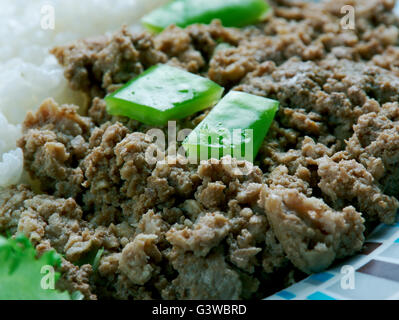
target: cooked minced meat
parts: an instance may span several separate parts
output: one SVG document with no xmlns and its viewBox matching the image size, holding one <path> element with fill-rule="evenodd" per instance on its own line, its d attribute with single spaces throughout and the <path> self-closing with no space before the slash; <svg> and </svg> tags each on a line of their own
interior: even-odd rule
<svg viewBox="0 0 399 320">
<path fill-rule="evenodd" d="M 392 12 L 394 0 L 335 0 L 322 4 L 309 4 L 298 1 L 271 1 L 274 11 L 265 23 L 240 29 L 225 28 L 216 20 L 210 25 L 195 25 L 182 29 L 172 26 L 160 34 L 131 33 L 126 27 L 113 35 L 79 41 L 52 51 L 63 66 L 71 87 L 85 93 L 91 102 L 87 115 L 79 115 L 77 106 L 60 106 L 51 99 L 44 102 L 36 113 L 27 115 L 19 145 L 24 151 L 25 169 L 39 188 L 20 184 L 0 192 L 0 233 L 24 232 L 41 253 L 53 248 L 63 255 L 62 276 L 58 284 L 60 289 L 72 292 L 78 290 L 88 299 L 240 299 L 262 298 L 294 282 L 308 273 L 320 271 L 330 266 L 334 261 L 354 254 L 362 248 L 365 236 L 378 222 L 393 223 L 399 204 L 399 107 L 398 34 L 399 20 Z M 281 108 L 248 175 L 238 175 L 235 168 L 249 164 L 233 159 L 231 163 L 211 160 L 196 166 L 165 154 L 165 160 L 150 165 L 145 159 L 145 153 L 151 142 L 144 132 L 151 128 L 131 119 L 107 115 L 103 97 L 156 63 L 167 63 L 207 77 L 226 87 L 279 100 Z M 343 30 L 340 25 L 340 8 L 346 4 L 356 6 L 356 30 Z M 105 248 L 97 269 L 77 263 L 100 248 Z M 178 128 L 194 127 L 207 115 L 206 111 L 177 122 Z M 231 47 L 214 51 L 219 42 L 228 43 Z"/>
</svg>

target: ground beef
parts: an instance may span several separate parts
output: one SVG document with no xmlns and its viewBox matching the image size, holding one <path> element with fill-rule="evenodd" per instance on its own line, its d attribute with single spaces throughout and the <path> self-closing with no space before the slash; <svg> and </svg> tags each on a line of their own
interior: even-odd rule
<svg viewBox="0 0 399 320">
<path fill-rule="evenodd" d="M 150 261 L 154 261 L 154 263 L 160 262 L 162 259 L 162 255 L 156 245 L 158 240 L 158 236 L 154 234 L 145 234 L 141 233 L 135 236 L 134 240 L 123 249 L 119 266 L 121 273 L 127 276 L 131 282 L 137 285 L 143 285 L 152 278 L 156 268 L 151 265 Z"/>
<path fill-rule="evenodd" d="M 399 207 L 399 203 L 395 197 L 390 197 L 383 194 L 376 183 L 371 173 L 368 172 L 365 167 L 354 160 L 341 160 L 335 161 L 326 157 L 318 160 L 318 174 L 320 178 L 319 186 L 323 193 L 333 201 L 336 206 L 342 207 L 344 203 L 353 203 L 367 216 L 371 218 L 375 218 L 385 223 L 392 224 L 395 222 L 397 208 Z"/>
<path fill-rule="evenodd" d="M 24 210 L 23 205 L 24 201 L 33 197 L 34 193 L 26 186 L 20 185 L 15 188 L 11 188 L 4 190 L 0 193 L 0 232 L 4 234 L 5 232 L 16 233 L 18 225 L 21 215 Z"/>
<path fill-rule="evenodd" d="M 192 253 L 183 254 L 176 252 L 169 253 L 173 268 L 175 268 L 179 274 L 171 283 L 174 288 L 173 292 L 176 299 L 196 299 L 200 298 L 205 299 L 239 299 L 242 291 L 242 284 L 240 280 L 239 274 L 229 267 L 225 260 L 224 254 L 221 251 L 217 252 L 213 252 L 204 258 L 197 257 Z"/>
<path fill-rule="evenodd" d="M 295 106 L 301 111 L 290 112 L 285 109 L 280 110 L 281 120 L 283 124 L 294 128 L 304 134 L 316 137 L 323 136 L 330 130 L 336 138 L 342 141 L 349 138 L 353 132 L 353 126 L 361 115 L 369 113 L 379 108 L 376 100 L 381 103 L 398 101 L 398 77 L 385 70 L 373 65 L 366 65 L 362 62 L 356 62 L 343 59 L 338 60 L 330 58 L 317 62 L 299 60 L 296 56 L 278 67 L 269 61 L 262 64 L 254 72 L 249 74 L 235 89 L 279 100 L 282 106 L 288 108 Z M 297 123 L 298 112 L 302 113 L 302 117 L 317 119 L 317 123 L 310 121 Z"/>
<path fill-rule="evenodd" d="M 73 89 L 86 93 L 91 103 L 86 116 L 79 115 L 75 106 L 60 106 L 52 100 L 46 100 L 35 114 L 27 114 L 19 146 L 24 150 L 25 168 L 39 188 L 20 185 L 0 191 L 0 234 L 24 232 L 41 253 L 53 249 L 64 255 L 58 288 L 72 292 L 79 290 L 86 299 L 241 299 L 262 298 L 313 272 L 319 272 L 330 266 L 334 261 L 354 254 L 362 248 L 365 235 L 376 222 L 393 223 L 398 206 L 399 178 L 399 125 L 398 20 L 392 12 L 393 1 L 383 0 L 332 1 L 320 4 L 297 1 L 276 0 L 271 2 L 274 10 L 265 23 L 240 29 L 224 28 L 217 20 L 209 25 L 193 25 L 183 29 L 171 26 L 158 35 L 132 32 L 125 27 L 113 35 L 78 41 L 51 51 L 65 68 L 65 75 Z M 153 143 L 145 133 L 151 127 L 127 118 L 107 115 L 104 97 L 147 68 L 158 63 L 167 63 L 207 77 L 230 89 L 239 90 L 279 100 L 280 109 L 255 160 L 255 165 L 229 158 L 208 160 L 198 165 L 187 164 L 182 157 L 155 150 L 161 160 L 154 163 L 147 162 L 145 155 Z M 356 30 L 343 30 L 340 25 L 340 9 L 345 3 L 356 6 Z M 194 128 L 210 111 L 206 110 L 177 122 L 177 128 Z M 105 248 L 96 270 L 90 265 L 79 263 L 100 249 Z"/>
<path fill-rule="evenodd" d="M 149 34 L 142 34 L 134 36 L 124 27 L 120 32 L 116 33 L 111 39 L 105 36 L 80 41 L 65 47 L 52 49 L 52 52 L 57 58 L 61 65 L 66 66 L 65 75 L 70 82 L 72 88 L 82 90 L 92 96 L 101 95 L 103 89 L 116 84 L 120 84 L 126 82 L 143 71 L 150 66 L 162 62 L 166 62 L 167 58 L 165 54 L 163 54 L 155 49 L 153 40 Z"/>
<path fill-rule="evenodd" d="M 315 198 L 309 198 L 294 189 L 277 188 L 271 189 L 265 188 L 262 195 L 263 205 L 275 233 L 289 259 L 299 268 L 305 272 L 320 272 L 330 265 L 337 258 L 342 258 L 353 254 L 362 248 L 363 242 L 364 220 L 359 212 L 352 207 L 345 207 L 341 212 L 337 212 L 328 207 L 322 200 Z"/>
<path fill-rule="evenodd" d="M 354 135 L 349 139 L 347 148 L 349 153 L 364 165 L 381 185 L 382 190 L 388 195 L 397 196 L 397 192 L 399 185 L 398 170 L 399 150 L 397 142 L 399 138 L 399 111 L 398 102 L 385 104 L 375 112 L 371 112 L 360 117 L 354 127 Z"/>
<path fill-rule="evenodd" d="M 238 42 L 239 32 L 223 28 L 220 23 L 216 22 L 208 26 L 192 26 L 183 31 L 179 28 L 172 26 L 167 29 L 157 37 L 153 37 L 148 33 L 133 34 L 125 27 L 120 31 L 110 37 L 105 36 L 79 41 L 68 46 L 54 48 L 52 52 L 56 57 L 61 65 L 65 66 L 65 76 L 70 82 L 72 88 L 84 91 L 91 97 L 103 96 L 105 92 L 112 90 L 139 74 L 149 67 L 158 63 L 166 63 L 183 68 L 191 72 L 197 73 L 204 67 L 218 41 L 222 41 L 234 44 Z"/>
<path fill-rule="evenodd" d="M 172 244 L 173 247 L 181 250 L 184 252 L 188 251 L 200 256 L 206 256 L 213 247 L 218 246 L 221 241 L 226 237 L 230 230 L 229 221 L 225 216 L 219 213 L 208 213 L 198 218 L 198 219 L 191 228 L 186 227 L 186 228 L 179 230 L 172 228 L 167 232 L 166 237 L 167 241 Z"/>
<path fill-rule="evenodd" d="M 53 100 L 49 99 L 42 104 L 39 110 L 36 114 L 28 113 L 23 126 L 24 137 L 18 142 L 18 146 L 24 150 L 24 163 L 27 170 L 33 178 L 40 180 L 43 190 L 62 197 L 76 197 L 81 191 L 81 183 L 83 183 L 83 172 L 79 167 L 79 163 L 88 151 L 88 140 L 92 126 L 92 121 L 88 118 L 82 117 L 77 114 L 77 107 L 71 106 L 65 106 L 59 107 Z"/>
</svg>

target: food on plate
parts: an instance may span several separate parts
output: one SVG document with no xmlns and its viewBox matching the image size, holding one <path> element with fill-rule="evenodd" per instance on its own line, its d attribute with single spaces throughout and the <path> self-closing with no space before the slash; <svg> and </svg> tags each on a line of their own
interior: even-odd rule
<svg viewBox="0 0 399 320">
<path fill-rule="evenodd" d="M 180 27 L 184 27 L 196 23 L 202 23 L 209 24 L 213 19 L 218 19 L 222 22 L 224 26 L 239 27 L 256 23 L 261 21 L 269 11 L 269 7 L 266 1 L 262 0 L 215 0 L 211 1 L 207 0 L 173 0 L 148 14 L 142 18 L 143 24 L 150 30 L 158 32 L 173 24 Z"/>
<path fill-rule="evenodd" d="M 360 251 L 369 232 L 380 223 L 393 224 L 399 204 L 399 97 L 398 48 L 399 19 L 393 12 L 394 2 L 382 0 L 352 0 L 356 13 L 355 30 L 343 28 L 340 8 L 347 2 L 339 0 L 316 3 L 298 1 L 268 0 L 271 9 L 264 21 L 239 28 L 223 25 L 223 19 L 181 27 L 172 24 L 159 33 L 125 27 L 111 34 L 56 45 L 51 52 L 62 67 L 70 88 L 85 97 L 80 106 L 60 103 L 51 96 L 26 115 L 23 123 L 13 122 L 11 135 L 23 154 L 24 180 L 16 179 L 0 190 L 0 235 L 25 234 L 39 255 L 54 250 L 61 256 L 59 291 L 80 292 L 85 299 L 255 299 L 264 298 L 312 273 L 326 269 L 339 259 L 350 257 Z M 184 75 L 181 79 L 190 79 L 189 72 L 215 94 L 206 97 L 206 103 L 194 99 L 183 108 L 185 117 L 171 116 L 176 122 L 176 132 L 197 131 L 204 125 L 221 121 L 227 130 L 253 128 L 254 163 L 229 156 L 206 159 L 197 164 L 187 161 L 186 154 L 171 152 L 171 148 L 155 149 L 158 161 L 148 162 L 145 154 L 155 144 L 147 132 L 157 129 L 169 140 L 172 135 L 160 113 L 135 108 L 141 99 L 124 102 L 131 112 L 116 115 L 120 104 L 112 105 L 116 96 L 146 76 L 162 70 Z M 162 76 L 162 92 L 166 102 L 177 88 L 166 72 Z M 25 110 L 23 105 L 9 104 L 13 109 Z M 161 97 L 150 94 L 147 99 L 158 101 Z M 176 139 L 177 147 L 181 147 L 184 139 Z M 225 95 L 217 104 L 223 86 Z M 150 116 L 138 118 L 140 112 Z M 158 76 L 151 80 L 158 85 Z"/>
<path fill-rule="evenodd" d="M 181 119 L 213 106 L 218 102 L 222 95 L 224 90 L 221 86 L 208 79 L 168 65 L 160 64 L 150 68 L 118 90 L 105 98 L 107 105 L 107 112 L 112 115 L 119 116 L 125 116 L 150 125 L 166 125 L 168 121 Z"/>
<path fill-rule="evenodd" d="M 189 158 L 201 158 L 203 161 L 211 158 L 219 159 L 225 156 L 229 155 L 237 159 L 242 159 L 252 162 L 259 150 L 278 108 L 279 102 L 275 100 L 268 99 L 243 92 L 235 91 L 230 91 L 211 111 L 201 123 L 194 129 L 183 143 Z"/>
<path fill-rule="evenodd" d="M 68 83 L 63 74 L 63 68 L 58 63 L 55 57 L 48 51 L 55 46 L 63 44 L 82 38 L 94 36 L 119 29 L 122 24 L 138 23 L 141 17 L 159 5 L 165 4 L 168 0 L 129 0 L 53 0 L 49 2 L 44 0 L 22 0 L 20 1 L 2 1 L 0 13 L 0 163 L 0 187 L 5 187 L 17 183 L 21 177 L 23 170 L 23 158 L 22 151 L 16 147 L 16 142 L 21 136 L 21 125 L 28 110 L 36 110 L 42 101 L 51 96 L 59 103 L 80 105 L 82 112 L 86 104 L 84 95 L 69 88 Z M 55 29 L 47 28 L 47 24 L 51 18 L 50 12 L 54 13 Z"/>
</svg>

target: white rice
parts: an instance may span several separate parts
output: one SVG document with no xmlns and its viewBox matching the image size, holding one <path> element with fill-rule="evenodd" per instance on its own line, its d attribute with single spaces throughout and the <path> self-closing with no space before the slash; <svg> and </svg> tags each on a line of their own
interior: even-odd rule
<svg viewBox="0 0 399 320">
<path fill-rule="evenodd" d="M 135 25 L 144 14 L 169 0 L 53 0 L 49 1 L 39 0 L 0 0 L 0 187 L 4 187 L 18 182 L 22 173 L 22 151 L 16 148 L 16 141 L 20 136 L 21 124 L 28 110 L 34 111 L 45 98 L 52 97 L 59 103 L 67 103 L 82 104 L 83 100 L 81 95 L 69 89 L 63 75 L 63 70 L 57 63 L 54 57 L 49 54 L 49 49 L 57 45 L 64 44 L 77 39 L 117 30 L 122 24 Z M 48 27 L 48 8 L 54 8 L 54 29 L 43 29 L 42 26 Z"/>
</svg>

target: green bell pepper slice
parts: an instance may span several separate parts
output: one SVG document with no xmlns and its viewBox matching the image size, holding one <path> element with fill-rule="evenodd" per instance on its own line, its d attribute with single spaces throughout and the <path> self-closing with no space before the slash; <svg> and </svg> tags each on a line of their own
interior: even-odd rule
<svg viewBox="0 0 399 320">
<path fill-rule="evenodd" d="M 128 117 L 149 125 L 158 126 L 166 125 L 168 121 L 181 119 L 214 105 L 219 101 L 225 89 L 214 82 L 208 79 L 168 65 L 160 64 L 150 68 L 139 76 L 133 79 L 120 89 L 105 98 L 108 113 L 112 115 Z"/>
<path fill-rule="evenodd" d="M 265 0 L 175 0 L 151 12 L 142 18 L 142 23 L 150 30 L 156 32 L 161 31 L 170 25 L 174 24 L 180 27 L 185 27 L 192 24 L 199 23 L 208 24 L 214 19 L 220 19 L 223 25 L 227 27 L 240 27 L 256 23 L 264 19 L 270 8 Z"/>
<path fill-rule="evenodd" d="M 183 143 L 184 148 L 191 163 L 198 163 L 203 160 L 207 160 L 211 158 L 219 159 L 224 156 L 229 155 L 239 160 L 245 160 L 252 162 L 258 152 L 275 116 L 279 106 L 278 101 L 238 91 L 230 91 L 212 110 L 208 115 L 188 136 Z"/>
</svg>

